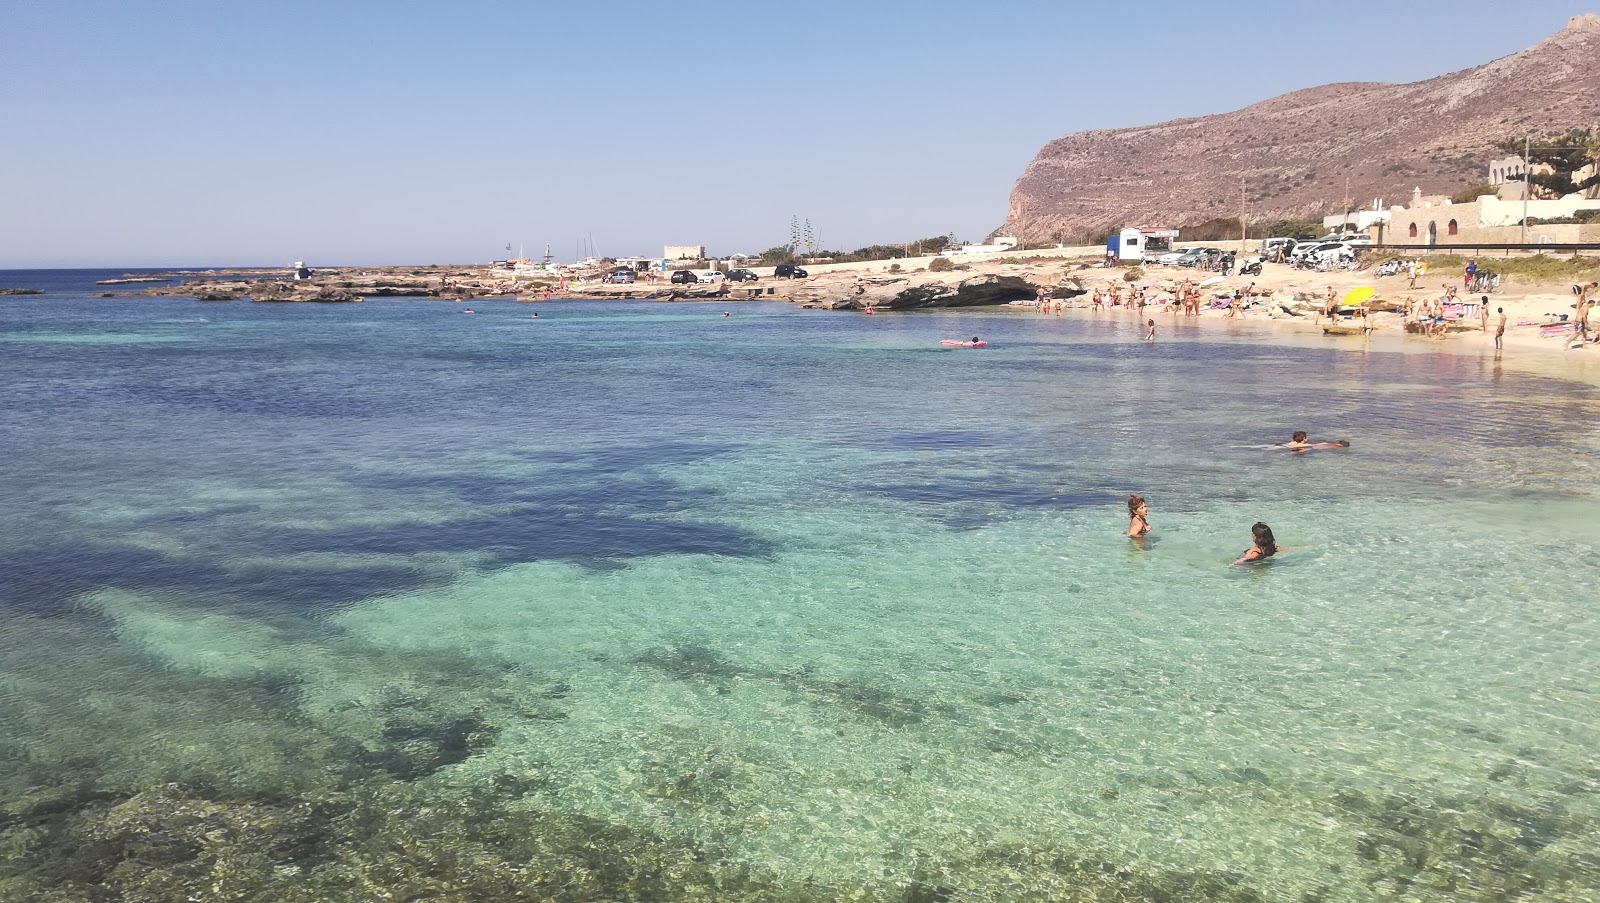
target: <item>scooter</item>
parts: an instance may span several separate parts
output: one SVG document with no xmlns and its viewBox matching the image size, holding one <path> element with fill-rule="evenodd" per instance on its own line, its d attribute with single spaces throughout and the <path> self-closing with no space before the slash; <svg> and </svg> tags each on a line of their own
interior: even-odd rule
<svg viewBox="0 0 1600 903">
<path fill-rule="evenodd" d="M 1239 269 L 1239 275 L 1244 276 L 1257 276 L 1261 275 L 1263 267 L 1262 262 L 1258 260 L 1244 265 Z"/>
</svg>

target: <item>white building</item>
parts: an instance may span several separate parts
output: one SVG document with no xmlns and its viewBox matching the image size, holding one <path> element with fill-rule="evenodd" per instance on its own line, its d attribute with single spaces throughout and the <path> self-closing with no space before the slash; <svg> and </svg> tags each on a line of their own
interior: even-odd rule
<svg viewBox="0 0 1600 903">
<path fill-rule="evenodd" d="M 1014 236 L 996 236 L 992 242 L 979 245 L 963 245 L 957 248 L 949 249 L 945 253 L 950 255 L 961 254 L 973 254 L 1002 252 L 1012 250 L 1020 243 Z"/>
<path fill-rule="evenodd" d="M 1391 216 L 1389 209 L 1382 209 L 1383 199 L 1379 198 L 1374 201 L 1374 209 L 1354 211 L 1326 216 L 1323 219 L 1324 228 L 1331 232 L 1336 231 L 1349 231 L 1366 232 L 1375 224 L 1387 224 Z"/>
</svg>

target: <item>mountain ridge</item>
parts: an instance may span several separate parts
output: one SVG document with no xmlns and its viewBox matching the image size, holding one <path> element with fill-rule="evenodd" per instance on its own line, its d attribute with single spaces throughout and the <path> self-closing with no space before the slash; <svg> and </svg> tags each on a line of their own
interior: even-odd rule
<svg viewBox="0 0 1600 903">
<path fill-rule="evenodd" d="M 1477 66 L 1410 83 L 1347 81 L 1290 91 L 1234 111 L 1137 126 L 1076 132 L 1046 143 L 1015 182 L 1003 231 L 1033 242 L 1075 240 L 1089 232 L 1128 225 L 1190 225 L 1213 217 L 1240 216 L 1242 189 L 1246 218 L 1252 221 L 1314 217 L 1340 209 L 1347 195 L 1355 205 L 1375 196 L 1402 203 L 1418 187 L 1425 193 L 1450 193 L 1485 181 L 1489 162 L 1501 155 L 1493 142 L 1525 131 L 1552 132 L 1600 125 L 1600 16 L 1591 13 L 1571 18 L 1563 30 L 1533 46 Z"/>
</svg>

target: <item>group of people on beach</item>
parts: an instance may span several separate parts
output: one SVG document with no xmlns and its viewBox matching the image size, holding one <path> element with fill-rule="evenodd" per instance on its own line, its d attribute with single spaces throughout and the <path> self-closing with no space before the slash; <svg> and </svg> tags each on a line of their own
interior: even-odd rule
<svg viewBox="0 0 1600 903">
<path fill-rule="evenodd" d="M 1252 545 L 1233 561 L 1230 566 L 1252 563 L 1269 559 L 1279 552 L 1292 551 L 1303 547 L 1283 547 L 1277 545 L 1271 528 L 1263 522 L 1257 522 L 1252 527 Z M 1148 519 L 1148 505 L 1145 499 L 1137 494 L 1130 494 L 1127 501 L 1130 520 L 1126 536 L 1141 544 L 1152 529 Z M 1311 442 L 1305 431 L 1296 431 L 1289 442 L 1267 447 L 1302 453 L 1318 449 L 1334 449 L 1349 448 L 1350 440 L 1342 439 L 1334 441 Z"/>
</svg>

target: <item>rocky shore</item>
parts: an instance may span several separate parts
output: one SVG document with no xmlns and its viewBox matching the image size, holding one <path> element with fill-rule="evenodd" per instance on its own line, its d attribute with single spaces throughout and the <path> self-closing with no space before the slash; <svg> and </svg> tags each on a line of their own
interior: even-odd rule
<svg viewBox="0 0 1600 903">
<path fill-rule="evenodd" d="M 450 301 L 513 296 L 522 301 L 541 301 L 549 298 L 686 301 L 783 300 L 808 308 L 906 310 L 945 307 L 991 306 L 1035 298 L 1041 288 L 1052 298 L 1071 298 L 1086 292 L 1079 280 L 1056 273 L 1009 274 L 963 268 L 940 272 L 921 268 L 902 273 L 832 272 L 805 279 L 776 279 L 769 275 L 756 281 L 681 285 L 665 281 L 610 284 L 595 277 L 574 279 L 563 285 L 554 278 L 531 278 L 493 267 L 393 267 L 322 270 L 306 279 L 293 279 L 279 271 L 225 270 L 177 274 L 131 296 L 187 296 L 203 301 L 347 303 L 376 298 L 427 298 Z M 130 296 L 109 292 L 104 297 Z"/>
</svg>

